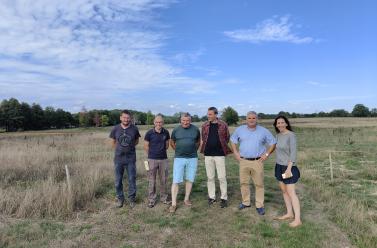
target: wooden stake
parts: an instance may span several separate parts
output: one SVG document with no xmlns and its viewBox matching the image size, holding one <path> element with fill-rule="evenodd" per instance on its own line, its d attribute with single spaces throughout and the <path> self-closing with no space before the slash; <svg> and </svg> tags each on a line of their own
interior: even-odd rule
<svg viewBox="0 0 377 248">
<path fill-rule="evenodd" d="M 330 150 L 329 155 L 330 169 L 331 182 L 333 182 L 333 166 L 331 152 Z"/>
<path fill-rule="evenodd" d="M 72 196 L 72 190 L 70 176 L 69 172 L 68 167 L 69 166 L 65 165 L 66 176 L 67 180 L 68 190 L 70 196 Z"/>
</svg>

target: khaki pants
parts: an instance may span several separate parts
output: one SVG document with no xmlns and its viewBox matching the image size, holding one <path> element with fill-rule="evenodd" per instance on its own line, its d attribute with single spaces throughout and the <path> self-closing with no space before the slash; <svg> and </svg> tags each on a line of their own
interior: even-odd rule
<svg viewBox="0 0 377 248">
<path fill-rule="evenodd" d="M 227 182 L 226 177 L 225 160 L 225 156 L 205 156 L 205 164 L 208 181 L 207 180 L 208 194 L 209 198 L 216 199 L 216 193 L 215 195 L 216 190 L 215 181 L 215 171 L 217 171 L 218 179 L 220 184 L 221 198 L 222 199 L 227 200 Z"/>
<path fill-rule="evenodd" d="M 241 159 L 240 164 L 240 171 L 239 169 L 240 177 L 240 182 L 242 198 L 242 203 L 245 205 L 251 205 L 250 198 L 250 187 L 249 182 L 251 177 L 254 183 L 255 189 L 255 204 L 258 209 L 264 206 L 264 167 L 262 162 L 256 161 L 252 161 Z"/>
<path fill-rule="evenodd" d="M 150 168 L 148 172 L 148 179 L 149 183 L 148 190 L 148 198 L 149 202 L 154 203 L 155 203 L 157 197 L 156 186 L 156 181 L 157 173 L 159 178 L 160 194 L 160 201 L 166 201 L 168 197 L 167 181 L 169 173 L 169 170 L 168 159 L 158 160 L 152 159 L 148 159 Z"/>
</svg>

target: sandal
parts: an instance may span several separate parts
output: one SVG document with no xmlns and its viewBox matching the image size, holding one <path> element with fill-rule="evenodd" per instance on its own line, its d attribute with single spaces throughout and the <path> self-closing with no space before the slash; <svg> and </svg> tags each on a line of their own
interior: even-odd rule
<svg viewBox="0 0 377 248">
<path fill-rule="evenodd" d="M 175 213 L 175 212 L 177 208 L 176 204 L 175 206 L 173 205 L 172 204 L 169 208 L 169 213 Z"/>
<path fill-rule="evenodd" d="M 279 216 L 274 218 L 276 220 L 283 220 L 294 219 L 294 216 Z"/>
<path fill-rule="evenodd" d="M 184 203 L 186 206 L 192 206 L 192 202 L 189 200 L 185 200 Z"/>
</svg>

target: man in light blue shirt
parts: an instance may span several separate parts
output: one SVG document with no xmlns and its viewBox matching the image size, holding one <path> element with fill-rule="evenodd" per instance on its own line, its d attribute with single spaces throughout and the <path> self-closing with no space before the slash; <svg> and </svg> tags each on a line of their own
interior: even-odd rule
<svg viewBox="0 0 377 248">
<path fill-rule="evenodd" d="M 257 124 L 257 113 L 253 111 L 247 112 L 246 124 L 239 127 L 235 130 L 230 139 L 235 158 L 240 162 L 240 181 L 242 200 L 239 207 L 240 210 L 251 206 L 250 199 L 250 191 L 249 180 L 251 176 L 254 183 L 256 192 L 255 195 L 255 201 L 256 209 L 259 215 L 265 215 L 264 204 L 264 172 L 263 163 L 275 149 L 276 144 L 276 140 L 269 130 Z M 237 144 L 239 144 L 239 151 L 237 148 Z"/>
</svg>

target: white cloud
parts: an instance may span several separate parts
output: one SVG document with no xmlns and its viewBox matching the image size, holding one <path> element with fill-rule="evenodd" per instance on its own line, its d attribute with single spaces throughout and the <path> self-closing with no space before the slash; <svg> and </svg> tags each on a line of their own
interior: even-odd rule
<svg viewBox="0 0 377 248">
<path fill-rule="evenodd" d="M 328 87 L 329 85 L 328 84 L 324 84 L 316 81 L 307 81 L 306 84 L 308 84 L 312 86 L 321 87 Z"/>
<path fill-rule="evenodd" d="M 288 42 L 297 44 L 306 43 L 310 43 L 314 41 L 314 39 L 310 37 L 300 37 L 294 33 L 293 34 L 292 27 L 294 26 L 292 22 L 290 22 L 288 15 L 279 18 L 276 17 L 269 19 L 263 21 L 257 24 L 255 28 L 247 29 L 241 29 L 230 31 L 225 31 L 224 34 L 229 37 L 235 41 L 244 42 L 258 43 L 263 42 L 269 42 L 273 41 L 278 42 Z"/>
<path fill-rule="evenodd" d="M 55 105 L 73 110 L 83 105 L 99 107 L 113 104 L 128 103 L 123 93 L 138 91 L 159 87 L 167 87 L 172 90 L 190 94 L 201 92 L 210 92 L 212 87 L 210 82 L 181 75 L 181 69 L 173 66 L 164 59 L 160 52 L 167 38 L 156 16 L 155 12 L 162 8 L 167 8 L 174 1 L 170 0 L 92 0 L 58 1 L 43 0 L 25 1 L 20 0 L 14 1 L 0 1 L 0 84 L 1 88 L 0 99 L 12 97 L 45 105 Z"/>
</svg>

